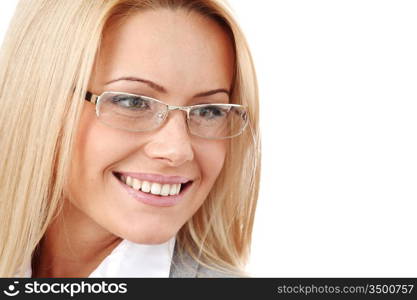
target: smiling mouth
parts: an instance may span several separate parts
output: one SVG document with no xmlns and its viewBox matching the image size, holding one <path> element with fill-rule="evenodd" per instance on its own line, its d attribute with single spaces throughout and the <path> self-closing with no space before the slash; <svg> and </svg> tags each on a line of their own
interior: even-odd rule
<svg viewBox="0 0 417 300">
<path fill-rule="evenodd" d="M 155 182 L 146 180 L 142 180 L 116 172 L 113 172 L 113 175 L 123 184 L 136 191 L 148 194 L 152 194 L 154 196 L 164 197 L 173 196 L 177 196 L 181 194 L 191 186 L 193 182 L 192 180 L 182 183 L 167 183 Z"/>
</svg>

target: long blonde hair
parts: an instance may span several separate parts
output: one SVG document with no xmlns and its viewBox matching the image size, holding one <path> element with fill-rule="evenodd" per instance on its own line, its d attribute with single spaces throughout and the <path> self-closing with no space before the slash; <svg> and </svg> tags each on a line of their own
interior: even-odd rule
<svg viewBox="0 0 417 300">
<path fill-rule="evenodd" d="M 84 97 L 106 25 L 113 16 L 122 17 L 137 9 L 178 8 L 196 11 L 216 21 L 226 30 L 233 40 L 236 54 L 236 66 L 232 102 L 248 105 L 250 118 L 248 127 L 242 136 L 230 140 L 230 148 L 222 171 L 203 205 L 177 234 L 177 245 L 205 266 L 221 270 L 226 270 L 242 274 L 250 252 L 252 230 L 259 187 L 260 165 L 260 149 L 257 82 L 249 49 L 242 33 L 226 6 L 219 0 L 97 0 L 93 1 L 77 0 L 20 0 L 0 52 L 0 164 L 0 242 L 0 278 L 18 275 L 20 266 L 31 261 L 33 253 L 51 222 L 61 211 L 63 200 L 63 189 L 71 160 L 75 131 L 79 120 Z"/>
</svg>

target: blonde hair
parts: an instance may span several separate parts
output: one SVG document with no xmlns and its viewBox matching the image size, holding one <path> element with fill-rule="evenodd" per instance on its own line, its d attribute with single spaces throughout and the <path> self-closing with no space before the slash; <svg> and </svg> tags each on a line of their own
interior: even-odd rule
<svg viewBox="0 0 417 300">
<path fill-rule="evenodd" d="M 200 263 L 210 268 L 242 274 L 250 252 L 252 230 L 259 187 L 260 165 L 260 149 L 257 82 L 249 49 L 242 33 L 226 6 L 219 0 L 98 0 L 94 1 L 76 0 L 20 0 L 5 39 L 0 55 L 0 155 L 1 172 L 0 177 L 0 270 L 0 277 L 16 276 L 21 266 L 31 261 L 33 253 L 53 219 L 59 214 L 63 201 L 63 189 L 71 160 L 75 133 L 88 84 L 106 25 L 113 16 L 122 17 L 137 9 L 178 8 L 195 11 L 215 20 L 226 30 L 233 40 L 236 54 L 236 65 L 232 101 L 249 106 L 249 125 L 243 135 L 230 140 L 230 148 L 222 171 L 203 205 L 177 234 L 177 245 Z"/>
</svg>

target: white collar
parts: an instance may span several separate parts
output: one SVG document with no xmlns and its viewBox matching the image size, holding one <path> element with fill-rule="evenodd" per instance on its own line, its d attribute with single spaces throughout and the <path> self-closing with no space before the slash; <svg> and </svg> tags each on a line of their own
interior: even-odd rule
<svg viewBox="0 0 417 300">
<path fill-rule="evenodd" d="M 175 236 L 163 244 L 152 245 L 138 244 L 127 240 L 123 240 L 119 244 L 100 264 L 88 277 L 169 277 L 171 265 L 175 244 Z M 23 277 L 31 277 L 32 273 L 31 265 L 29 261 L 23 268 Z M 21 277 L 22 275 L 19 275 L 15 277 Z"/>
</svg>

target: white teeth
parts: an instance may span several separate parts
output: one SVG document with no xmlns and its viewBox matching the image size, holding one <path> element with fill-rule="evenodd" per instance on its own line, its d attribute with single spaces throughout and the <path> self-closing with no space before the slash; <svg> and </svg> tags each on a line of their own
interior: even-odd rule
<svg viewBox="0 0 417 300">
<path fill-rule="evenodd" d="M 139 190 L 140 189 L 142 184 L 141 181 L 140 181 L 137 179 L 133 179 L 133 184 L 131 185 L 135 190 Z"/>
<path fill-rule="evenodd" d="M 160 194 L 163 196 L 165 196 L 169 195 L 170 191 L 170 184 L 164 184 L 162 187 Z"/>
<path fill-rule="evenodd" d="M 129 186 L 138 191 L 141 190 L 142 192 L 149 193 L 156 195 L 166 196 L 171 195 L 175 195 L 179 194 L 181 188 L 181 184 L 164 184 L 152 182 L 144 181 L 143 182 L 135 178 L 133 178 L 129 176 L 121 176 L 121 180 L 127 184 Z"/>
<path fill-rule="evenodd" d="M 177 193 L 177 186 L 178 185 L 174 184 L 172 186 L 171 184 L 169 195 L 176 195 Z"/>
<path fill-rule="evenodd" d="M 161 191 L 161 184 L 157 183 L 152 183 L 151 188 L 151 193 L 157 195 L 159 195 Z"/>
<path fill-rule="evenodd" d="M 151 186 L 149 182 L 148 181 L 144 181 L 142 184 L 142 186 L 141 190 L 144 192 L 149 193 L 151 190 Z"/>
</svg>

